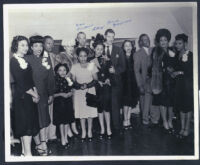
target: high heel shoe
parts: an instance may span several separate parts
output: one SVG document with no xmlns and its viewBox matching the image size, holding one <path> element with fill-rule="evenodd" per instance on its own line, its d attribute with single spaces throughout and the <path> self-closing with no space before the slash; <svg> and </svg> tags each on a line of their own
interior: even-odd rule
<svg viewBox="0 0 200 165">
<path fill-rule="evenodd" d="M 100 132 L 99 136 L 99 140 L 100 138 L 102 141 L 103 137 L 104 139 L 105 133 L 101 134 Z"/>
<path fill-rule="evenodd" d="M 82 143 L 86 141 L 86 137 L 82 138 L 81 137 L 81 141 Z"/>
<path fill-rule="evenodd" d="M 88 141 L 91 142 L 92 142 L 93 138 L 94 137 L 88 137 Z"/>
<path fill-rule="evenodd" d="M 112 133 L 109 135 L 107 135 L 107 139 L 110 140 L 112 139 Z"/>
</svg>

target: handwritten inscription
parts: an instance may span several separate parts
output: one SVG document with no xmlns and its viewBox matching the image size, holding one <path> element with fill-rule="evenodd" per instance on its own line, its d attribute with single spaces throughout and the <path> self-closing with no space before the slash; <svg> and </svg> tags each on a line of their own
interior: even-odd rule
<svg viewBox="0 0 200 165">
<path fill-rule="evenodd" d="M 102 25 L 98 25 L 98 26 L 93 24 L 79 23 L 76 24 L 75 27 L 76 25 L 76 30 L 79 31 L 83 30 L 90 29 L 93 31 L 103 30 L 105 27 L 109 25 L 110 26 L 115 27 L 123 25 L 128 23 L 132 21 L 131 19 L 122 20 L 116 19 L 114 20 L 110 20 L 106 21 L 106 23 Z"/>
</svg>

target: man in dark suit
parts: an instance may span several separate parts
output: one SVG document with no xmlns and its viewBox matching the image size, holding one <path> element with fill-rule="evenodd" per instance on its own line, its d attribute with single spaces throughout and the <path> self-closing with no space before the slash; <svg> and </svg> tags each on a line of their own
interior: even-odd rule
<svg viewBox="0 0 200 165">
<path fill-rule="evenodd" d="M 154 106 L 152 106 L 152 99 L 151 80 L 149 74 L 149 70 L 151 66 L 151 56 L 152 48 L 150 48 L 150 40 L 147 34 L 141 34 L 139 38 L 139 44 L 140 48 L 134 55 L 134 68 L 137 84 L 139 88 L 140 92 L 140 104 L 142 115 L 142 122 L 144 125 L 148 125 L 150 121 L 149 120 L 149 116 L 151 121 L 154 124 L 158 124 L 158 121 L 160 117 L 160 112 L 158 107 Z"/>
<path fill-rule="evenodd" d="M 112 113 L 111 111 L 112 117 L 112 121 L 114 129 L 118 130 L 116 131 L 118 132 L 120 128 L 120 116 L 121 100 L 120 96 L 121 96 L 122 85 L 121 74 L 122 73 L 125 71 L 126 65 L 125 61 L 125 57 L 123 53 L 122 49 L 114 45 L 113 45 L 115 34 L 115 32 L 111 29 L 107 29 L 105 32 L 105 38 L 106 40 L 104 44 L 105 44 L 105 53 L 107 56 L 111 61 L 111 66 L 109 70 L 109 71 L 111 75 L 112 96 Z"/>
</svg>

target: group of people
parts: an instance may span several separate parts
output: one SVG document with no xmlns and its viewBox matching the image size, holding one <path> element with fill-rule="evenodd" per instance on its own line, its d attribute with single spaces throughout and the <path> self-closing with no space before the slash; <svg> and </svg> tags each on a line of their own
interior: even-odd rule
<svg viewBox="0 0 200 165">
<path fill-rule="evenodd" d="M 31 156 L 31 143 L 33 137 L 35 144 L 35 148 L 39 154 L 43 156 L 51 154 L 51 150 L 47 146 L 48 135 L 56 139 L 56 128 L 60 130 L 61 145 L 66 148 L 70 145 L 67 137 L 78 136 L 83 143 L 86 139 L 92 142 L 93 134 L 93 119 L 98 117 L 100 126 L 99 139 L 105 138 L 110 139 L 118 134 L 122 128 L 126 130 L 132 128 L 131 119 L 131 109 L 135 107 L 139 102 L 141 111 L 141 120 L 142 124 L 147 125 L 151 124 L 156 125 L 162 117 L 164 130 L 168 133 L 173 133 L 174 129 L 172 120 L 174 116 L 174 110 L 180 112 L 181 129 L 178 135 L 179 138 L 188 137 L 190 129 L 190 124 L 193 108 L 193 53 L 187 49 L 188 36 L 185 34 L 178 34 L 175 38 L 175 46 L 170 48 L 171 32 L 167 29 L 159 29 L 155 36 L 156 45 L 152 48 L 150 45 L 150 40 L 148 34 L 141 34 L 138 42 L 140 49 L 136 51 L 135 43 L 129 40 L 125 40 L 120 48 L 114 44 L 115 32 L 111 29 L 107 29 L 104 35 L 99 34 L 91 39 L 88 45 L 85 32 L 79 32 L 76 39 L 66 42 L 64 39 L 57 55 L 53 53 L 54 41 L 51 36 L 33 36 L 28 39 L 24 36 L 14 36 L 11 48 L 12 56 L 10 63 L 10 70 L 14 80 L 15 84 L 13 95 L 14 121 L 14 130 L 15 136 L 20 137 L 22 146 L 22 156 Z M 123 109 L 123 125 L 120 124 L 120 109 Z M 78 129 L 78 125 L 77 120 L 79 120 L 81 130 Z"/>
</svg>

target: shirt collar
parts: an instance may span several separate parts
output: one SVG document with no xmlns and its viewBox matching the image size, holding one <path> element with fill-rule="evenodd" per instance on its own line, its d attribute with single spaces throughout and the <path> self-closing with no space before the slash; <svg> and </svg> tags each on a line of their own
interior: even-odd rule
<svg viewBox="0 0 200 165">
<path fill-rule="evenodd" d="M 149 52 L 149 48 L 145 47 L 143 47 L 143 48 L 148 56 L 149 54 L 150 56 Z"/>
</svg>

